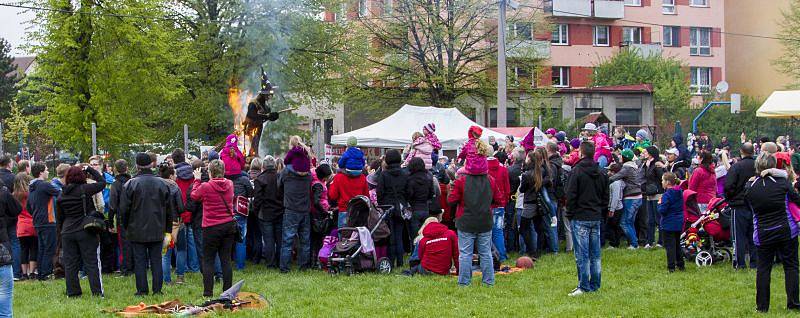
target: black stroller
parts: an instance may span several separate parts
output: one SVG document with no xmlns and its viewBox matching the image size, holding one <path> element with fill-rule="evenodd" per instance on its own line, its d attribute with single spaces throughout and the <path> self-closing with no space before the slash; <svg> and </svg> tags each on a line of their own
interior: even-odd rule
<svg viewBox="0 0 800 318">
<path fill-rule="evenodd" d="M 385 221 L 394 208 L 390 205 L 386 206 L 374 206 L 366 196 L 361 195 L 353 198 L 348 203 L 347 227 L 340 228 L 338 232 L 340 239 L 333 250 L 328 262 L 328 272 L 332 274 L 343 272 L 349 275 L 356 273 L 368 271 L 376 271 L 383 274 L 391 273 L 392 265 L 389 259 L 385 257 L 378 259 L 374 250 L 370 252 L 363 252 L 363 247 L 360 239 L 367 239 L 372 242 L 388 238 L 390 234 L 389 228 Z M 364 238 L 359 235 L 358 227 L 369 229 L 369 238 Z"/>
</svg>

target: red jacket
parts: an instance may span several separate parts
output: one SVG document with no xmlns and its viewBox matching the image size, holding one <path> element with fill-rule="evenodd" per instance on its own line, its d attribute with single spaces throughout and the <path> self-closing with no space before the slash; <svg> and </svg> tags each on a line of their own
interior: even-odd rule
<svg viewBox="0 0 800 318">
<path fill-rule="evenodd" d="M 190 185 L 194 182 L 194 178 L 188 179 L 184 179 L 176 178 L 175 182 L 176 182 L 179 188 L 182 201 L 185 204 L 187 197 L 187 191 Z M 178 211 L 179 215 L 181 218 L 183 223 L 191 223 L 191 212 L 185 210 L 183 211 Z"/>
<path fill-rule="evenodd" d="M 341 213 L 347 211 L 347 204 L 354 196 L 363 195 L 369 197 L 369 190 L 366 178 L 363 174 L 355 177 L 349 176 L 344 173 L 337 173 L 335 176 L 328 190 L 328 197 L 329 199 L 337 202 L 338 209 Z"/>
<path fill-rule="evenodd" d="M 22 208 L 23 208 L 18 218 L 16 231 L 17 237 L 33 237 L 37 236 L 33 223 L 33 219 L 30 213 L 28 212 L 26 207 L 27 199 L 23 199 L 21 203 Z"/>
<path fill-rule="evenodd" d="M 205 228 L 233 221 L 232 206 L 234 194 L 232 181 L 224 178 L 214 178 L 202 184 L 200 180 L 194 181 L 190 196 L 192 200 L 202 202 L 203 206 L 202 227 Z"/>
<path fill-rule="evenodd" d="M 502 199 L 498 202 L 492 204 L 491 207 L 494 208 L 505 207 L 507 204 L 510 197 L 510 181 L 507 168 L 501 165 L 498 160 L 494 159 L 488 160 L 489 170 L 489 175 L 494 179 L 496 183 L 497 191 L 502 195 Z"/>
<path fill-rule="evenodd" d="M 688 189 L 697 192 L 697 203 L 702 204 L 708 204 L 710 200 L 716 197 L 717 189 L 716 180 L 716 176 L 713 165 L 710 167 L 710 171 L 699 165 L 694 171 L 689 180 Z"/>
<path fill-rule="evenodd" d="M 450 192 L 448 198 L 448 203 L 458 203 L 458 204 L 454 219 L 460 218 L 464 213 L 464 206 L 465 202 L 463 199 L 464 195 L 464 189 L 466 181 L 466 177 L 462 175 L 462 176 L 456 179 Z M 498 202 L 501 202 L 504 198 L 500 196 L 502 195 L 497 189 L 496 183 L 494 179 L 489 175 L 490 186 L 492 190 L 492 203 L 493 205 Z M 492 211 L 487 211 L 487 213 L 492 214 Z"/>
<path fill-rule="evenodd" d="M 423 237 L 418 244 L 418 254 L 423 268 L 428 271 L 441 275 L 448 275 L 452 266 L 458 264 L 459 253 L 457 236 L 454 231 L 450 230 L 443 224 L 436 222 L 431 222 L 423 229 Z"/>
</svg>

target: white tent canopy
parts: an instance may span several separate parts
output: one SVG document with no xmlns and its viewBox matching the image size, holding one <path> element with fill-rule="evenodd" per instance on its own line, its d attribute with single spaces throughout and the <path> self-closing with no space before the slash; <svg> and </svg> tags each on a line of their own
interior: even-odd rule
<svg viewBox="0 0 800 318">
<path fill-rule="evenodd" d="M 757 117 L 784 118 L 800 117 L 800 90 L 795 91 L 774 91 L 756 112 Z"/>
<path fill-rule="evenodd" d="M 401 109 L 388 117 L 372 125 L 346 133 L 332 136 L 331 143 L 335 145 L 345 145 L 348 138 L 352 136 L 357 138 L 359 146 L 366 147 L 391 148 L 403 148 L 411 143 L 411 137 L 414 132 L 422 132 L 422 127 L 429 123 L 434 123 L 436 127 L 436 134 L 442 145 L 442 150 L 457 150 L 467 139 L 467 132 L 470 126 L 481 126 L 468 118 L 455 108 L 419 107 L 421 106 L 404 105 Z M 487 140 L 489 136 L 494 136 L 498 142 L 503 142 L 505 135 L 482 127 L 483 131 L 482 139 Z"/>
</svg>

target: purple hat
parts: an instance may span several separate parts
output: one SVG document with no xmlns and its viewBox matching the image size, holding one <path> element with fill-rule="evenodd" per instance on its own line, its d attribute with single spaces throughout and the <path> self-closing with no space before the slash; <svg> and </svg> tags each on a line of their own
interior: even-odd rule
<svg viewBox="0 0 800 318">
<path fill-rule="evenodd" d="M 578 138 L 573 138 L 570 142 L 571 147 L 574 148 L 579 148 L 581 143 L 581 140 Z"/>
<path fill-rule="evenodd" d="M 563 131 L 559 131 L 559 132 L 555 134 L 555 138 L 560 142 L 562 142 L 566 140 L 566 133 Z"/>
<path fill-rule="evenodd" d="M 554 128 L 551 128 L 547 129 L 545 133 L 548 135 L 552 135 L 551 136 L 556 134 L 557 132 L 558 131 Z"/>
</svg>

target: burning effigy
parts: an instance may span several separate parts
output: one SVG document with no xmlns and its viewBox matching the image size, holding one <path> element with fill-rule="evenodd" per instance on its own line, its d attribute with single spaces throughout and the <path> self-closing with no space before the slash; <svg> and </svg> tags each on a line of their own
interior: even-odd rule
<svg viewBox="0 0 800 318">
<path fill-rule="evenodd" d="M 245 100 L 250 100 L 247 105 L 246 111 L 242 109 L 242 91 L 236 83 L 232 83 L 228 93 L 229 104 L 233 112 L 234 118 L 234 132 L 244 144 L 247 156 L 251 156 L 258 155 L 258 148 L 265 121 L 278 121 L 280 112 L 289 111 L 292 109 L 274 112 L 269 105 L 270 100 L 274 97 L 276 86 L 273 86 L 263 68 L 261 68 L 261 89 L 254 99 L 248 93 Z M 249 140 L 249 148 L 246 147 Z"/>
</svg>

